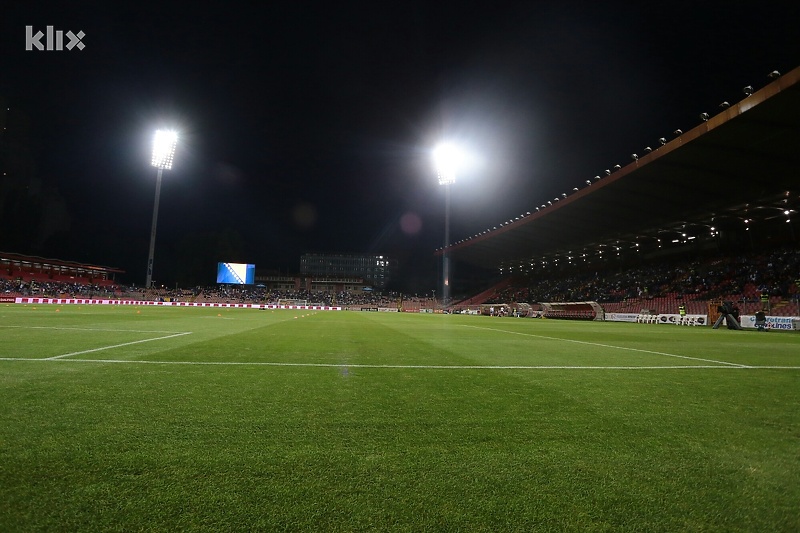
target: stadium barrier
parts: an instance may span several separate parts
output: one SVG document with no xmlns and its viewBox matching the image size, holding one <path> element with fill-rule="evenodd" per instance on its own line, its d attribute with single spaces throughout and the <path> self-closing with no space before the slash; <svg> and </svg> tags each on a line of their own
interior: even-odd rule
<svg viewBox="0 0 800 533">
<path fill-rule="evenodd" d="M 14 304 L 46 304 L 73 305 L 77 304 L 88 305 L 158 306 L 169 307 L 197 307 L 230 308 L 275 309 L 341 311 L 342 307 L 338 306 L 306 305 L 249 304 L 239 303 L 182 302 L 170 301 L 171 302 L 107 299 L 42 298 L 28 297 L 16 297 Z"/>
<path fill-rule="evenodd" d="M 786 316 L 766 316 L 766 322 L 765 326 L 767 330 L 794 331 L 800 331 L 800 317 L 796 316 L 784 317 Z M 755 323 L 756 317 L 753 315 L 742 315 L 740 318 L 740 325 L 746 329 L 755 329 L 756 327 Z"/>
<path fill-rule="evenodd" d="M 692 314 L 681 317 L 679 314 L 636 314 L 635 323 L 652 324 L 665 324 L 689 326 L 703 326 L 708 324 L 708 319 L 707 315 Z M 608 313 L 605 320 L 618 321 L 630 321 L 630 314 L 616 313 Z"/>
</svg>

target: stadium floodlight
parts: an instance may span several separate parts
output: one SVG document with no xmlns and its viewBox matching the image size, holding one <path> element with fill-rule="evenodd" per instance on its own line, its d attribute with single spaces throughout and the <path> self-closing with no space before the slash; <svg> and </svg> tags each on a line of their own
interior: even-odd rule
<svg viewBox="0 0 800 533">
<path fill-rule="evenodd" d="M 154 136 L 152 158 L 151 165 L 161 170 L 170 170 L 172 166 L 178 138 L 177 132 L 170 130 L 157 130 Z"/>
<path fill-rule="evenodd" d="M 434 148 L 433 155 L 434 163 L 436 168 L 438 179 L 440 185 L 450 185 L 455 183 L 456 174 L 463 159 L 461 152 L 456 146 L 450 143 L 441 143 Z"/>
<path fill-rule="evenodd" d="M 464 156 L 461 150 L 454 144 L 447 142 L 442 142 L 435 147 L 432 153 L 433 161 L 437 174 L 439 184 L 445 186 L 445 218 L 444 245 L 442 249 L 442 309 L 446 309 L 448 303 L 450 291 L 449 278 L 449 259 L 446 251 L 449 246 L 450 186 L 455 183 L 457 173 L 463 164 Z"/>
<path fill-rule="evenodd" d="M 754 90 L 752 86 L 748 85 L 743 88 L 743 93 L 747 96 L 749 96 L 753 94 Z"/>
<path fill-rule="evenodd" d="M 152 221 L 148 262 L 145 287 L 152 288 L 152 279 L 157 222 L 161 185 L 163 170 L 170 170 L 172 166 L 178 138 L 177 132 L 170 130 L 157 130 L 154 135 L 151 165 L 158 169 Z"/>
</svg>

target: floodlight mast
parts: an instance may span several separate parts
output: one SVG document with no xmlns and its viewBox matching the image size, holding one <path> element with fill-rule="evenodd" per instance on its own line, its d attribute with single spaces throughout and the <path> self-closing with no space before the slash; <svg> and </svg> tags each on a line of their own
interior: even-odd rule
<svg viewBox="0 0 800 533">
<path fill-rule="evenodd" d="M 444 241 L 442 252 L 442 270 L 443 274 L 442 283 L 442 309 L 445 310 L 449 302 L 449 259 L 447 253 L 447 249 L 450 239 L 449 235 L 450 225 L 449 217 L 450 209 L 450 186 L 455 183 L 456 173 L 460 159 L 460 154 L 457 148 L 451 144 L 443 143 L 435 148 L 433 154 L 434 162 L 437 172 L 439 184 L 445 186 L 445 218 Z"/>
<path fill-rule="evenodd" d="M 148 261 L 146 280 L 145 285 L 148 289 L 152 287 L 152 279 L 156 233 L 162 175 L 164 170 L 171 170 L 177 143 L 177 132 L 166 130 L 156 130 L 154 138 L 151 165 L 158 169 L 152 221 Z"/>
</svg>

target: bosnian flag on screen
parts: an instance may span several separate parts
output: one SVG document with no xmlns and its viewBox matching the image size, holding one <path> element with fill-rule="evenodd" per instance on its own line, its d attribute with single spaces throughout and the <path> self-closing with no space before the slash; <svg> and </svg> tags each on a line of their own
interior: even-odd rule
<svg viewBox="0 0 800 533">
<path fill-rule="evenodd" d="M 255 280 L 255 264 L 225 263 L 219 262 L 217 272 L 217 283 L 230 284 L 253 284 Z"/>
</svg>

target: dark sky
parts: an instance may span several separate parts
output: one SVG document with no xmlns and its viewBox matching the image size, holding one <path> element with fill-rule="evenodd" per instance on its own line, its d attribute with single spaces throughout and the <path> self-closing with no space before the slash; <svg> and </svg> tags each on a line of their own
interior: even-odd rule
<svg viewBox="0 0 800 533">
<path fill-rule="evenodd" d="M 440 138 L 455 141 L 473 153 L 473 167 L 464 170 L 452 188 L 451 240 L 457 240 L 514 217 L 572 188 L 674 131 L 696 126 L 700 112 L 716 113 L 722 100 L 739 101 L 744 85 L 763 86 L 771 70 L 786 72 L 800 65 L 799 9 L 782 2 L 739 3 L 735 2 L 452 2 L 411 1 L 390 3 L 294 2 L 243 3 L 107 2 L 15 2 L 2 8 L 0 96 L 30 119 L 30 147 L 38 181 L 62 202 L 66 215 L 49 222 L 49 234 L 25 245 L 8 238 L 17 225 L 38 223 L 18 216 L 0 232 L 0 249 L 122 268 L 124 282 L 144 283 L 156 173 L 149 163 L 152 133 L 159 126 L 172 126 L 181 133 L 174 168 L 163 175 L 154 275 L 162 283 L 213 281 L 216 260 L 257 263 L 258 268 L 297 272 L 304 252 L 376 252 L 398 259 L 402 285 L 421 292 L 436 286 L 435 249 L 443 244 L 444 194 L 430 162 L 430 149 Z M 25 26 L 85 33 L 83 51 L 25 51 Z"/>
</svg>

